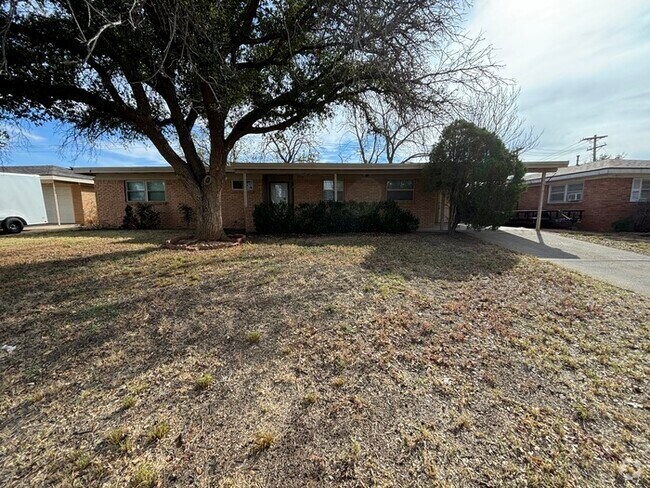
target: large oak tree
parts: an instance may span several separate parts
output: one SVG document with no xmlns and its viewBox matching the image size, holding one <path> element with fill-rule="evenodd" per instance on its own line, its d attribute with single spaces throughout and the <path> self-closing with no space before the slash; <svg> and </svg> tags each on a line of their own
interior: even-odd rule
<svg viewBox="0 0 650 488">
<path fill-rule="evenodd" d="M 58 120 L 90 137 L 142 138 L 150 140 L 186 186 L 197 207 L 197 238 L 209 240 L 225 238 L 221 215 L 221 194 L 229 153 L 240 139 L 251 134 L 265 134 L 285 129 L 314 117 L 326 117 L 338 105 L 359 106 L 370 91 L 402 109 L 435 110 L 454 101 L 455 85 L 483 87 L 482 80 L 492 74 L 492 66 L 475 44 L 462 45 L 461 25 L 463 0 L 3 0 L 1 14 L 0 111 L 8 119 Z M 209 134 L 209 155 L 197 149 L 197 133 Z"/>
</svg>

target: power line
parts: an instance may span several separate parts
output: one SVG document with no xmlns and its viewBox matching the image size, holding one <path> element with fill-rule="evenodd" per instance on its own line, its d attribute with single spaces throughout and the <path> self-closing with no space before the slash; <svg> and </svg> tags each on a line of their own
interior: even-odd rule
<svg viewBox="0 0 650 488">
<path fill-rule="evenodd" d="M 527 153 L 532 155 L 536 155 L 540 157 L 548 157 L 548 158 L 565 154 L 572 152 L 583 142 L 579 141 L 572 144 L 562 149 L 556 150 L 532 150 Z"/>
<path fill-rule="evenodd" d="M 605 135 L 599 136 L 596 134 L 592 137 L 583 138 L 582 141 L 592 141 L 593 145 L 594 146 L 590 149 L 593 151 L 593 161 L 596 161 L 596 152 L 598 148 L 606 147 L 606 143 L 599 145 L 597 145 L 597 141 L 608 137 L 608 135 Z"/>
</svg>

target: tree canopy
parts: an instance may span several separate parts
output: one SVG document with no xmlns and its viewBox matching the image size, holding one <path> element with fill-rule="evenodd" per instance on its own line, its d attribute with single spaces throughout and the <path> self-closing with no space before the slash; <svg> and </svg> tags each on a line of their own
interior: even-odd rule
<svg viewBox="0 0 650 488">
<path fill-rule="evenodd" d="M 197 205 L 197 236 L 206 239 L 223 239 L 220 199 L 229 151 L 245 136 L 283 130 L 314 117 L 327 117 L 337 105 L 362 106 L 369 92 L 390 101 L 394 108 L 433 111 L 454 102 L 456 86 L 484 89 L 486 79 L 495 78 L 488 51 L 474 42 L 465 43 L 460 27 L 464 0 L 41 0 L 12 0 L 1 3 L 0 109 L 4 118 L 63 121 L 88 137 L 148 138 L 183 182 Z M 210 144 L 206 156 L 197 147 L 196 138 L 207 135 Z"/>
<path fill-rule="evenodd" d="M 461 221 L 477 229 L 485 227 L 498 227 L 507 221 L 515 207 L 523 187 L 522 183 L 525 170 L 515 151 L 508 150 L 502 140 L 495 134 L 464 120 L 458 120 L 446 127 L 431 153 L 425 172 L 430 189 L 442 191 L 447 195 L 449 203 L 448 231 L 453 232 Z"/>
</svg>

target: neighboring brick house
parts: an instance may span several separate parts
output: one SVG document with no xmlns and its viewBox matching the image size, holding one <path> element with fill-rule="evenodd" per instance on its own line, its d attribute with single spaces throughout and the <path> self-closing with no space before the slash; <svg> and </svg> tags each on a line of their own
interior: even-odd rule
<svg viewBox="0 0 650 488">
<path fill-rule="evenodd" d="M 222 214 L 225 228 L 254 231 L 253 212 L 255 205 L 265 201 L 285 201 L 296 204 L 328 200 L 370 202 L 388 200 L 394 200 L 403 208 L 410 210 L 420 220 L 420 230 L 440 229 L 446 221 L 446 208 L 444 199 L 440 193 L 426 191 L 422 173 L 424 164 L 373 165 L 321 163 L 242 163 L 229 166 L 222 196 Z M 149 202 L 160 212 L 162 226 L 166 228 L 177 228 L 185 226 L 178 205 L 194 206 L 180 179 L 175 176 L 170 166 L 162 167 L 113 167 L 79 168 L 75 172 L 94 176 L 98 208 L 99 225 L 107 227 L 119 227 L 122 223 L 126 205 L 130 203 Z M 244 196 L 243 186 L 248 186 L 246 202 Z"/>
<path fill-rule="evenodd" d="M 551 174 L 546 175 L 543 204 L 543 210 L 583 210 L 583 216 L 578 228 L 584 230 L 602 232 L 611 231 L 615 222 L 637 214 L 644 203 L 650 201 L 650 161 L 632 160 L 604 160 L 562 168 Z M 526 176 L 527 188 L 520 198 L 518 205 L 518 210 L 535 210 L 538 206 L 540 187 L 540 174 L 530 174 Z"/>
<path fill-rule="evenodd" d="M 46 209 L 48 224 L 77 224 L 88 225 L 97 223 L 97 208 L 93 177 L 76 173 L 70 169 L 52 165 L 37 165 L 35 166 L 4 166 L 0 170 L 10 173 L 38 175 L 40 178 Z"/>
</svg>

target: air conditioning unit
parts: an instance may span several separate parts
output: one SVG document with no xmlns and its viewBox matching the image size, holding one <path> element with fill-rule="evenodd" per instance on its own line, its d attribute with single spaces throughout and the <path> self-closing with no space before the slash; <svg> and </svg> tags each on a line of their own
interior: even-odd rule
<svg viewBox="0 0 650 488">
<path fill-rule="evenodd" d="M 572 202 L 576 201 L 580 201 L 582 198 L 582 194 L 575 193 L 573 194 L 568 194 L 567 197 L 567 201 Z"/>
</svg>

